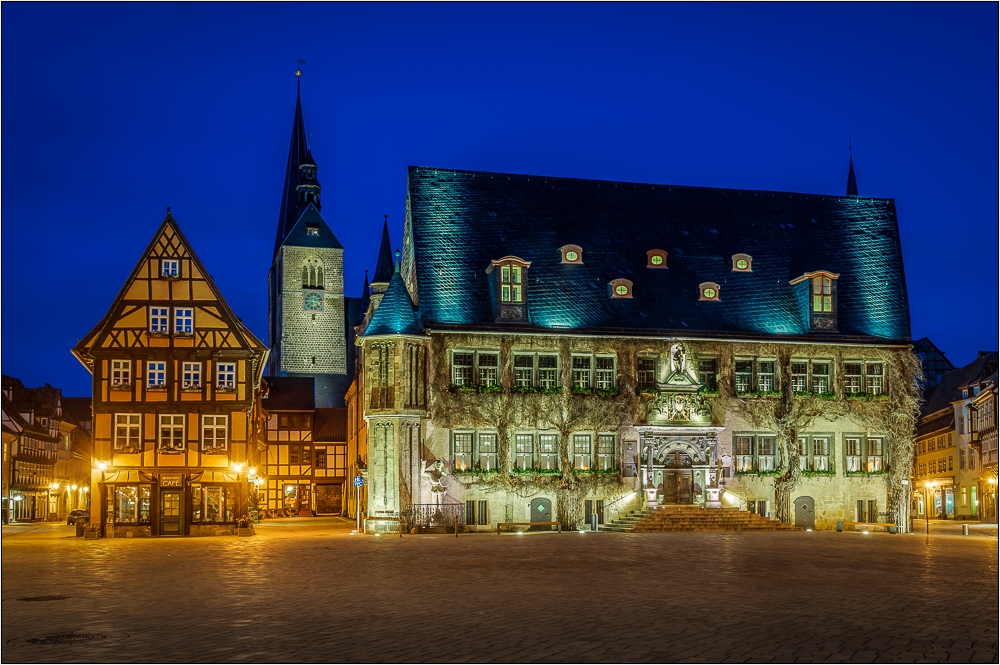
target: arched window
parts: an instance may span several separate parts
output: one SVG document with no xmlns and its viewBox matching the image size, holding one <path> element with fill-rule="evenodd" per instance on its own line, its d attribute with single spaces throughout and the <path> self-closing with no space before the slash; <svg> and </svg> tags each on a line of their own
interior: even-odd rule
<svg viewBox="0 0 1000 665">
<path fill-rule="evenodd" d="M 647 252 L 647 268 L 667 268 L 667 253 L 665 250 L 657 249 L 652 249 Z"/>
<path fill-rule="evenodd" d="M 732 255 L 732 270 L 736 272 L 752 272 L 752 259 L 749 255 L 740 253 Z"/>
<path fill-rule="evenodd" d="M 567 264 L 582 264 L 582 249 L 580 246 L 573 244 L 569 244 L 560 248 L 561 256 L 561 262 Z"/>
<path fill-rule="evenodd" d="M 699 285 L 699 300 L 706 301 L 720 301 L 719 284 L 712 282 L 704 282 Z"/>
<path fill-rule="evenodd" d="M 632 298 L 632 281 L 623 278 L 619 278 L 611 281 L 609 284 L 612 298 Z"/>
<path fill-rule="evenodd" d="M 302 270 L 302 280 L 303 288 L 315 288 L 320 289 L 324 288 L 324 283 L 323 264 L 319 259 L 311 258 L 304 263 Z"/>
</svg>

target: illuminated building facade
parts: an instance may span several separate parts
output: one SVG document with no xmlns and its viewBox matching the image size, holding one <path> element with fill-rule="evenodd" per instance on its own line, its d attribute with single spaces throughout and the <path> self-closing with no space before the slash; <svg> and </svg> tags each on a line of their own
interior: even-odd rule
<svg viewBox="0 0 1000 665">
<path fill-rule="evenodd" d="M 255 428 L 259 406 L 258 397 L 268 350 L 234 314 L 169 211 L 103 319 L 74 347 L 73 353 L 93 375 L 93 453 L 91 523 L 98 526 L 105 537 L 235 534 L 238 520 L 246 515 L 250 474 L 260 461 Z"/>
<path fill-rule="evenodd" d="M 352 429 L 366 438 L 369 529 L 388 528 L 396 518 L 415 530 L 456 519 L 465 529 L 491 529 L 501 522 L 558 522 L 569 528 L 612 519 L 625 511 L 673 504 L 750 509 L 808 528 L 831 528 L 837 520 L 906 524 L 914 410 L 920 366 L 910 350 L 908 305 L 894 201 L 858 197 L 852 163 L 846 197 L 595 181 L 410 167 L 402 252 L 379 302 L 373 301 L 362 324 L 357 369 L 347 408 L 361 416 Z M 892 423 L 891 413 L 903 411 L 904 427 Z"/>
</svg>

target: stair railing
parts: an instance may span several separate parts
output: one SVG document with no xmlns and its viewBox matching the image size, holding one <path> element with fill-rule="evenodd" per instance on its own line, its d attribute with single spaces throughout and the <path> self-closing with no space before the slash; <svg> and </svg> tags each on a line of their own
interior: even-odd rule
<svg viewBox="0 0 1000 665">
<path fill-rule="evenodd" d="M 638 493 L 638 491 L 633 491 L 622 496 L 609 503 L 605 504 L 604 509 L 604 521 L 608 523 L 615 521 L 609 517 L 612 513 L 608 510 L 613 506 L 627 499 L 633 499 Z M 619 517 L 624 506 L 618 509 L 615 518 Z"/>
</svg>

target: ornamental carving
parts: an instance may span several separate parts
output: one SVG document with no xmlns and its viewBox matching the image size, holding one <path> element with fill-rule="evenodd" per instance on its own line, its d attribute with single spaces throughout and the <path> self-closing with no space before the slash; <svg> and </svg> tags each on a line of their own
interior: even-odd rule
<svg viewBox="0 0 1000 665">
<path fill-rule="evenodd" d="M 679 424 L 689 423 L 694 424 L 703 424 L 711 420 L 711 405 L 705 397 L 697 393 L 687 392 L 661 392 L 657 398 L 647 406 L 647 424 L 660 424 L 664 423 Z"/>
</svg>

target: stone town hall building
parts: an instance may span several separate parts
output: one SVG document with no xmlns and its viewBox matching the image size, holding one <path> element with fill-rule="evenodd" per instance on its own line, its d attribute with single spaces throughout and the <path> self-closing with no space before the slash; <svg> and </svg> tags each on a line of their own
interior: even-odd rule
<svg viewBox="0 0 1000 665">
<path fill-rule="evenodd" d="M 905 524 L 918 367 L 910 350 L 910 318 L 894 200 L 859 197 L 852 163 L 845 196 L 658 185 L 410 167 L 402 253 L 382 299 L 371 307 L 360 329 L 356 381 L 348 394 L 348 411 L 358 414 L 353 436 L 366 440 L 370 531 L 401 520 L 407 529 L 458 521 L 467 529 L 490 529 L 500 522 L 556 521 L 571 527 L 612 518 L 627 509 L 668 504 L 740 507 L 808 527 L 831 528 L 836 520 Z"/>
</svg>

